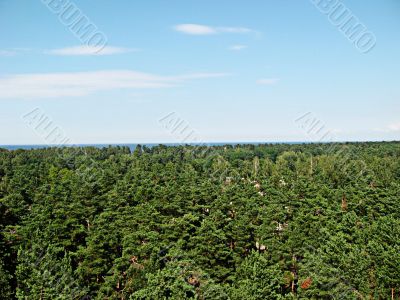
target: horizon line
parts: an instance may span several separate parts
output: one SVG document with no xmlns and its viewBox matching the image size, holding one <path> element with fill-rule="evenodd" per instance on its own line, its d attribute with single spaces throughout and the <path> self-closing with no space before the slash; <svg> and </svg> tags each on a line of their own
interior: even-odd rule
<svg viewBox="0 0 400 300">
<path fill-rule="evenodd" d="M 400 138 L 399 140 L 349 140 L 327 141 L 261 141 L 214 141 L 194 143 L 170 142 L 113 142 L 111 143 L 107 142 L 85 143 L 63 144 L 0 144 L 0 148 L 3 147 L 33 146 L 46 147 L 60 147 L 58 148 L 67 147 L 94 146 L 103 146 L 107 145 L 109 146 L 142 145 L 169 145 L 173 146 L 198 145 L 204 145 L 204 146 L 216 144 L 227 145 L 251 145 L 274 144 L 324 144 L 347 143 L 369 143 L 392 142 L 400 142 Z"/>
</svg>

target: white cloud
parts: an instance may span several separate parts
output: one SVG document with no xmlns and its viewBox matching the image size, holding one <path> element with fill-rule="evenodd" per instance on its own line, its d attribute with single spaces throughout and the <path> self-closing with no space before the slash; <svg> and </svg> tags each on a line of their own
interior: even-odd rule
<svg viewBox="0 0 400 300">
<path fill-rule="evenodd" d="M 386 127 L 378 127 L 371 129 L 375 132 L 384 133 L 395 133 L 400 132 L 400 122 L 396 122 L 398 123 L 394 123 L 384 126 Z"/>
<path fill-rule="evenodd" d="M 195 24 L 179 24 L 174 27 L 175 30 L 186 34 L 195 35 L 205 35 L 216 34 L 217 32 L 214 28 L 207 26 Z"/>
<path fill-rule="evenodd" d="M 17 52 L 13 50 L 0 50 L 0 56 L 15 56 L 13 55 L 17 54 Z"/>
<path fill-rule="evenodd" d="M 240 51 L 245 49 L 249 47 L 245 45 L 232 45 L 234 46 L 230 46 L 229 49 L 229 50 L 236 51 Z"/>
<path fill-rule="evenodd" d="M 238 33 L 242 34 L 246 33 L 250 33 L 254 32 L 254 31 L 248 28 L 242 27 L 215 27 L 198 24 L 179 24 L 175 26 L 174 25 L 174 29 L 179 32 L 186 34 L 193 35 L 211 35 L 225 33 Z"/>
<path fill-rule="evenodd" d="M 162 76 L 128 70 L 114 70 L 112 71 L 78 72 L 72 73 L 55 73 L 33 74 L 19 74 L 0 77 L 0 99 L 23 98 L 47 98 L 83 96 L 89 95 L 97 92 L 122 89 L 150 89 L 165 88 L 177 86 L 189 80 L 215 78 L 230 75 L 225 73 L 197 73 L 179 76 Z"/>
<path fill-rule="evenodd" d="M 277 78 L 263 78 L 265 79 L 261 79 L 257 80 L 257 84 L 262 85 L 274 85 L 278 83 L 279 81 L 279 79 Z"/>
<path fill-rule="evenodd" d="M 390 131 L 400 131 L 400 122 L 396 123 L 394 123 L 389 125 L 388 128 Z"/>
<path fill-rule="evenodd" d="M 254 32 L 254 31 L 248 28 L 240 27 L 218 27 L 216 28 L 217 32 L 224 33 L 249 33 Z"/>
<path fill-rule="evenodd" d="M 67 47 L 68 48 L 53 49 L 44 52 L 47 54 L 65 56 L 83 56 L 96 55 L 98 56 L 105 55 L 122 54 L 137 51 L 136 49 L 117 47 L 108 46 L 104 47 L 97 47 L 82 45 L 83 46 Z"/>
<path fill-rule="evenodd" d="M 33 51 L 33 49 L 29 48 L 24 48 L 21 47 L 17 48 L 12 48 L 0 50 L 0 56 L 15 56 L 21 54 L 25 54 L 34 52 Z"/>
<path fill-rule="evenodd" d="M 199 79 L 216 78 L 229 76 L 232 74 L 228 73 L 191 73 L 193 74 L 189 74 L 180 76 L 170 77 L 174 80 L 182 81 L 186 80 Z"/>
</svg>

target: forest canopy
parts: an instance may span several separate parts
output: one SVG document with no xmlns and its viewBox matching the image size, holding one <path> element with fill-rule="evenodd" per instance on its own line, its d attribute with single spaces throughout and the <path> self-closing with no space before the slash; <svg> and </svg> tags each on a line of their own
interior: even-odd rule
<svg viewBox="0 0 400 300">
<path fill-rule="evenodd" d="M 378 143 L 229 145 L 223 146 L 138 146 L 133 152 L 127 147 L 117 146 L 102 148 L 51 148 L 31 150 L 0 150 L 0 299 L 305 299 L 400 299 L 400 142 L 383 142 Z"/>
</svg>

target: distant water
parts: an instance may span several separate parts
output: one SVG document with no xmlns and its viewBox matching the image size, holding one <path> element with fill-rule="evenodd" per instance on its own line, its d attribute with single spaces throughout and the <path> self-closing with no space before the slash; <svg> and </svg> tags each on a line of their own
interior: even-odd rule
<svg viewBox="0 0 400 300">
<path fill-rule="evenodd" d="M 147 143 L 142 144 L 80 144 L 68 146 L 68 145 L 64 147 L 88 147 L 103 148 L 119 146 L 124 147 L 129 147 L 132 152 L 138 145 L 145 146 L 151 148 L 160 145 L 171 146 L 169 147 L 176 146 L 180 146 L 185 144 L 175 143 Z M 201 145 L 206 146 L 213 146 L 236 145 L 249 145 L 272 144 L 301 144 L 307 142 L 224 142 L 214 143 L 192 144 L 188 144 L 190 145 L 197 146 Z M 0 145 L 0 149 L 15 150 L 24 150 L 41 149 L 55 147 L 61 147 L 56 145 Z"/>
</svg>

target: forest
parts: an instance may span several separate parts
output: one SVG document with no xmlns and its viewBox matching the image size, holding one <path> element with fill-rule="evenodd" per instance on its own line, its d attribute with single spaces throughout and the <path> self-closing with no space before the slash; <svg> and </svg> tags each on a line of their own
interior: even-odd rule
<svg viewBox="0 0 400 300">
<path fill-rule="evenodd" d="M 353 143 L 267 144 L 255 145 L 197 146 L 193 145 L 148 147 L 139 145 L 133 150 L 123 146 L 95 147 L 54 147 L 32 150 L 0 150 L 0 299 L 230 299 L 234 300 L 275 299 L 400 299 L 400 142 L 362 142 Z"/>
</svg>

